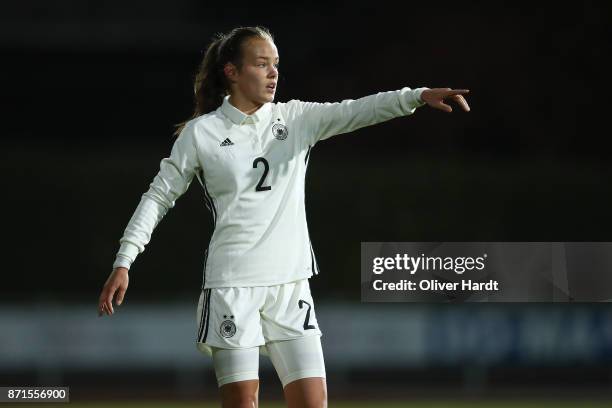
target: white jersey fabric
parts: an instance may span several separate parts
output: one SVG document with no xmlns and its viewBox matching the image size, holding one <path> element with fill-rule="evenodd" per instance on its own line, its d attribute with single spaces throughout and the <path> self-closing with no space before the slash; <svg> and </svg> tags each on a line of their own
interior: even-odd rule
<svg viewBox="0 0 612 408">
<path fill-rule="evenodd" d="M 414 89 L 405 87 L 400 90 L 381 92 L 360 98 L 331 103 L 306 102 L 294 99 L 287 102 L 267 102 L 253 114 L 247 115 L 232 105 L 227 95 L 218 109 L 188 121 L 173 145 L 170 156 L 161 160 L 160 169 L 142 198 L 124 232 L 113 267 L 129 267 L 149 242 L 154 229 L 178 198 L 187 190 L 195 175 L 204 189 L 206 203 L 213 216 L 214 230 L 204 257 L 203 288 L 276 285 L 307 278 L 319 272 L 308 231 L 305 208 L 305 177 L 311 149 L 318 141 L 394 118 L 413 114 L 417 107 L 425 105 L 419 96 L 426 87 Z"/>
</svg>

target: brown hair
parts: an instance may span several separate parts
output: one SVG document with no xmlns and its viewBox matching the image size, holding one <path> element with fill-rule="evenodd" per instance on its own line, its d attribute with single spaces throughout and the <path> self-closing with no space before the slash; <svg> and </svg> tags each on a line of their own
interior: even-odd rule
<svg viewBox="0 0 612 408">
<path fill-rule="evenodd" d="M 176 125 L 175 135 L 178 136 L 187 122 L 197 117 L 215 110 L 220 106 L 230 89 L 230 85 L 224 72 L 224 67 L 227 62 L 232 62 L 240 71 L 242 66 L 242 44 L 247 40 L 253 37 L 258 37 L 274 41 L 273 36 L 267 28 L 260 26 L 252 27 L 238 27 L 231 30 L 228 34 L 216 33 L 208 47 L 200 64 L 194 79 L 194 99 L 195 105 L 193 114 L 189 119 Z"/>
</svg>

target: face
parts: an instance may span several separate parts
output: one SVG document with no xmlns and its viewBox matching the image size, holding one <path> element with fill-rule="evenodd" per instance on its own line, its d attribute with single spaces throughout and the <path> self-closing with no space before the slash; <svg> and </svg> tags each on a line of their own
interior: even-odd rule
<svg viewBox="0 0 612 408">
<path fill-rule="evenodd" d="M 243 64 L 240 72 L 232 63 L 228 63 L 225 68 L 226 74 L 232 83 L 233 92 L 240 92 L 244 98 L 256 103 L 261 104 L 273 101 L 279 74 L 278 70 L 279 58 L 277 48 L 271 40 L 255 37 L 248 40 L 243 43 Z"/>
</svg>

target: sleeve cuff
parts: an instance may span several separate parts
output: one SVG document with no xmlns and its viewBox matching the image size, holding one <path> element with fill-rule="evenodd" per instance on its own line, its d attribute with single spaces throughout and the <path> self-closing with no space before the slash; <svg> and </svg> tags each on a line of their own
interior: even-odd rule
<svg viewBox="0 0 612 408">
<path fill-rule="evenodd" d="M 129 269 L 133 261 L 130 259 L 121 255 L 117 255 L 112 267 L 115 269 L 119 267 L 123 267 L 127 269 Z"/>
<path fill-rule="evenodd" d="M 400 103 L 404 109 L 407 114 L 412 114 L 415 110 L 417 108 L 426 104 L 421 98 L 421 95 L 423 91 L 430 88 L 424 87 L 413 89 L 405 87 L 400 90 Z"/>
<path fill-rule="evenodd" d="M 127 241 L 123 241 L 118 252 L 115 261 L 112 268 L 121 267 L 129 268 L 139 253 L 139 247 L 132 243 Z"/>
</svg>

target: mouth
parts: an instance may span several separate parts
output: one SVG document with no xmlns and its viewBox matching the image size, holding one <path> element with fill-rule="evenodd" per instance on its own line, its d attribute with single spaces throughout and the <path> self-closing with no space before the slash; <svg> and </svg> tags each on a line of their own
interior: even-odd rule
<svg viewBox="0 0 612 408">
<path fill-rule="evenodd" d="M 276 87 L 276 83 L 272 83 L 266 86 L 266 87 L 269 92 L 275 92 Z"/>
</svg>

